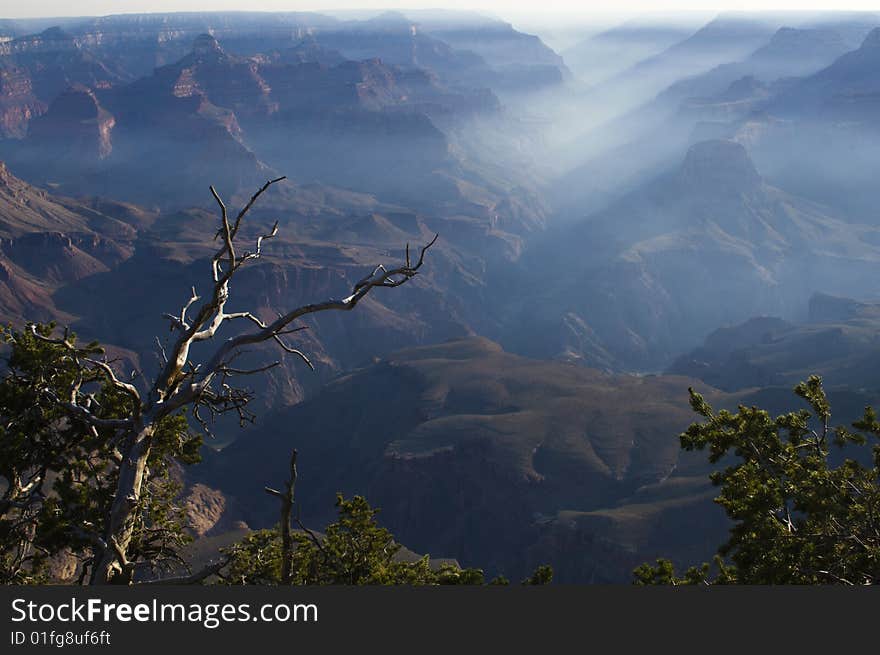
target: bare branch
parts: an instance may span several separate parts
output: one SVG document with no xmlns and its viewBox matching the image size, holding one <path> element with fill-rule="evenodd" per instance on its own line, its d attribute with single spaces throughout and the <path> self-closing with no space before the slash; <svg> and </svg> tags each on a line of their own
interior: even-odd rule
<svg viewBox="0 0 880 655">
<path fill-rule="evenodd" d="M 233 313 L 224 315 L 225 320 L 232 320 L 242 318 L 249 320 L 254 323 L 261 328 L 265 328 L 266 326 L 264 322 L 250 312 L 237 312 Z"/>
<path fill-rule="evenodd" d="M 274 224 L 272 229 L 269 233 L 259 236 L 256 243 L 256 249 L 254 253 L 247 253 L 244 255 L 244 259 L 253 259 L 261 257 L 261 249 L 263 241 L 273 238 L 278 234 L 278 224 L 277 220 Z"/>
<path fill-rule="evenodd" d="M 207 565 L 198 571 L 189 575 L 185 576 L 162 578 L 144 581 L 139 584 L 147 585 L 181 585 L 198 584 L 213 575 L 217 574 L 231 562 L 231 555 Z"/>
<path fill-rule="evenodd" d="M 256 191 L 245 206 L 240 211 L 235 220 L 233 235 L 237 234 L 241 221 L 244 216 L 251 208 L 256 201 L 271 185 L 284 180 L 287 179 L 285 175 L 277 178 L 268 180 L 261 188 Z"/>
<path fill-rule="evenodd" d="M 219 206 L 221 211 L 222 220 L 222 224 L 221 228 L 215 236 L 215 240 L 223 231 L 223 227 L 228 227 L 228 217 L 226 205 L 220 197 L 213 185 L 210 185 L 209 189 L 212 195 Z"/>
<path fill-rule="evenodd" d="M 299 506 L 298 506 L 295 520 L 297 527 L 307 535 L 322 554 L 326 557 L 327 553 L 321 541 L 314 532 L 303 524 L 299 514 Z"/>
<path fill-rule="evenodd" d="M 382 266 L 375 267 L 372 274 L 358 281 L 349 296 L 340 300 L 332 299 L 319 303 L 304 305 L 280 316 L 274 322 L 255 332 L 243 334 L 227 340 L 215 353 L 206 366 L 207 371 L 215 371 L 229 354 L 242 346 L 259 343 L 273 338 L 287 352 L 305 357 L 302 353 L 286 346 L 277 337 L 290 323 L 299 318 L 314 313 L 333 310 L 350 311 L 374 288 L 399 286 L 417 275 L 428 249 L 435 244 L 440 235 L 435 235 L 431 241 L 422 247 L 418 261 L 415 266 L 403 266 L 389 270 Z"/>
<path fill-rule="evenodd" d="M 156 335 L 155 340 L 161 356 L 163 364 L 168 364 L 168 359 L 167 354 L 164 347 L 158 337 Z"/>
<path fill-rule="evenodd" d="M 176 328 L 184 331 L 189 329 L 189 326 L 186 321 L 186 314 L 191 305 L 198 301 L 201 298 L 197 295 L 194 285 L 191 289 L 192 293 L 190 298 L 182 308 L 179 317 L 167 313 L 162 315 L 172 322 L 172 330 Z"/>
<path fill-rule="evenodd" d="M 102 370 L 110 383 L 115 388 L 130 396 L 135 403 L 136 411 L 138 414 L 140 411 L 141 399 L 138 391 L 132 384 L 123 382 L 118 379 L 108 363 L 87 358 L 86 361 Z"/>
<path fill-rule="evenodd" d="M 428 249 L 433 246 L 439 237 L 439 233 L 436 233 L 432 240 L 421 249 L 419 260 L 414 268 L 415 270 L 419 269 L 423 265 L 424 257 Z"/>
<path fill-rule="evenodd" d="M 64 409 L 72 416 L 80 419 L 97 428 L 123 429 L 130 428 L 134 423 L 132 419 L 104 419 L 97 417 L 86 408 L 71 401 L 63 401 L 52 391 L 47 388 L 42 391 L 55 403 L 60 407 Z"/>
<path fill-rule="evenodd" d="M 307 356 L 302 352 L 285 344 L 278 334 L 274 334 L 272 337 L 281 347 L 285 352 L 299 356 L 310 369 L 314 371 L 315 367 Z"/>
<path fill-rule="evenodd" d="M 246 370 L 232 368 L 227 366 L 222 368 L 221 371 L 224 375 L 243 375 L 241 376 L 251 375 L 269 370 L 280 365 L 281 361 L 277 361 L 258 368 Z"/>
</svg>

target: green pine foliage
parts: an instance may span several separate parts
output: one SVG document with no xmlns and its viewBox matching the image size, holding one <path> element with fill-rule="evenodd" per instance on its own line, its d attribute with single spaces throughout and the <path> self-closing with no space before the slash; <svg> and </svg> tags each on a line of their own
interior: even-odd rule
<svg viewBox="0 0 880 655">
<path fill-rule="evenodd" d="M 659 559 L 655 565 L 644 564 L 633 572 L 637 584 L 880 584 L 880 422 L 870 406 L 852 427 L 830 427 L 831 409 L 820 378 L 814 375 L 793 390 L 809 407 L 775 417 L 756 407 L 739 407 L 737 412 L 716 411 L 691 388 L 689 402 L 702 421 L 692 424 L 680 438 L 684 450 L 708 451 L 710 463 L 728 465 L 710 475 L 712 483 L 721 489 L 717 500 L 733 523 L 728 541 L 719 547 L 714 570 L 707 564 L 689 569 L 678 577 L 670 560 Z M 840 449 L 840 457 L 832 458 L 832 448 Z"/>
</svg>

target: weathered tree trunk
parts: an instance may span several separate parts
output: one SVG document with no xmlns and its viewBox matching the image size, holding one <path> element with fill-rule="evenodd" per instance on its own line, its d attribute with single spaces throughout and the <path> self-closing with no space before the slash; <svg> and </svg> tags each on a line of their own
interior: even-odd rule
<svg viewBox="0 0 880 655">
<path fill-rule="evenodd" d="M 290 520 L 292 508 L 292 498 L 288 496 L 282 500 L 282 507 L 281 511 L 282 519 L 281 527 L 282 547 L 282 556 L 281 583 L 285 585 L 291 584 L 292 580 L 292 567 L 293 545 L 291 533 Z"/>
<path fill-rule="evenodd" d="M 123 450 L 123 458 L 120 464 L 117 488 L 110 511 L 104 536 L 105 548 L 102 556 L 93 571 L 91 578 L 92 584 L 131 583 L 134 570 L 132 565 L 127 562 L 126 554 L 131 540 L 152 442 L 154 423 L 141 423 L 130 435 L 128 442 Z"/>
</svg>

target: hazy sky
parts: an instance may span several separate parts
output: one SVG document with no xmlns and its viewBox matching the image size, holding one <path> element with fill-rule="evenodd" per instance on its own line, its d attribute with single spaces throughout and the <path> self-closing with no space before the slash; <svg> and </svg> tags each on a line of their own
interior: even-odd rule
<svg viewBox="0 0 880 655">
<path fill-rule="evenodd" d="M 625 13 L 641 11 L 697 10 L 706 11 L 737 10 L 878 10 L 878 0 L 622 0 L 599 2 L 587 0 L 254 0 L 36 0 L 29 2 L 14 2 L 10 0 L 0 0 L 0 18 L 88 15 L 100 15 L 116 13 L 225 10 L 307 11 L 349 9 L 420 8 L 481 9 L 502 16 L 553 12 L 570 14 L 602 12 Z"/>
</svg>

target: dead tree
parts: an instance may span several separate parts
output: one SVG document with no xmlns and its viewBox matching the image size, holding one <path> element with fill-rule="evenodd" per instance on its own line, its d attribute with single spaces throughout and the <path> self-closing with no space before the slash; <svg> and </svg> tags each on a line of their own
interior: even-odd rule
<svg viewBox="0 0 880 655">
<path fill-rule="evenodd" d="M 291 585 L 292 575 L 293 541 L 291 533 L 291 519 L 294 500 L 295 487 L 297 476 L 297 450 L 293 449 L 290 464 L 290 476 L 284 487 L 284 492 L 265 486 L 265 492 L 280 500 L 280 528 L 282 543 L 281 585 Z"/>
<path fill-rule="evenodd" d="M 292 569 L 294 549 L 293 539 L 291 531 L 291 520 L 295 522 L 300 531 L 306 535 L 322 554 L 326 556 L 326 552 L 320 538 L 310 529 L 303 524 L 298 512 L 294 516 L 293 511 L 295 500 L 295 488 L 297 477 L 297 462 L 298 452 L 295 448 L 291 453 L 290 466 L 290 474 L 283 491 L 268 487 L 263 488 L 266 493 L 280 500 L 280 528 L 282 552 L 282 562 L 280 580 L 281 585 L 289 585 L 293 583 L 293 569 Z"/>
<path fill-rule="evenodd" d="M 350 311 L 375 288 L 397 288 L 415 277 L 422 266 L 426 252 L 437 241 L 437 235 L 422 248 L 416 262 L 411 261 L 408 243 L 403 265 L 391 268 L 379 264 L 355 284 L 347 296 L 292 308 L 268 324 L 249 311 L 226 312 L 232 278 L 247 262 L 260 258 L 264 243 L 277 235 L 278 223 L 267 233 L 257 238 L 252 250 L 240 250 L 237 239 L 243 220 L 258 198 L 273 184 L 286 178 L 268 180 L 233 218 L 213 185 L 210 190 L 219 208 L 220 226 L 216 238 L 222 243 L 210 260 L 211 290 L 203 299 L 193 286 L 191 296 L 178 313 L 165 315 L 178 335 L 170 348 L 162 350 L 162 366 L 144 394 L 130 383 L 120 379 L 106 360 L 82 359 L 82 366 L 101 373 L 109 384 L 131 399 L 131 415 L 117 419 L 100 418 L 91 411 L 88 397 L 73 389 L 68 397 L 56 400 L 71 416 L 94 429 L 100 428 L 113 430 L 118 446 L 118 484 L 102 534 L 93 535 L 100 549 L 91 574 L 91 584 L 132 583 L 135 563 L 128 560 L 128 550 L 147 472 L 147 464 L 157 426 L 162 419 L 189 407 L 197 421 L 204 422 L 200 410 L 212 415 L 235 411 L 243 418 L 252 394 L 234 384 L 235 378 L 259 373 L 279 365 L 279 361 L 251 370 L 236 369 L 231 364 L 243 347 L 273 341 L 283 352 L 300 357 L 311 369 L 312 365 L 306 354 L 288 344 L 283 337 L 305 328 L 291 324 L 307 315 L 328 311 Z M 203 363 L 192 362 L 190 351 L 195 343 L 215 340 L 221 328 L 228 323 L 246 323 L 248 330 L 218 342 L 213 352 Z M 63 339 L 50 339 L 38 334 L 33 325 L 31 330 L 38 338 L 73 347 Z"/>
</svg>

